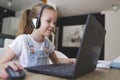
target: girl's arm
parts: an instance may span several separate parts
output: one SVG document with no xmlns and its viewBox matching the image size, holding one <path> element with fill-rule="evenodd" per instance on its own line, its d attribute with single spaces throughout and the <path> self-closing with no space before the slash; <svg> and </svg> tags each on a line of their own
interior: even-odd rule
<svg viewBox="0 0 120 80">
<path fill-rule="evenodd" d="M 5 52 L 7 53 L 3 53 L 5 54 L 0 58 L 0 77 L 3 78 L 7 78 L 8 76 L 7 71 L 6 73 L 6 68 L 9 66 L 15 70 L 22 69 L 22 67 L 19 63 L 18 61 L 10 61 L 14 58 L 13 57 L 17 56 L 16 55 L 12 49 L 11 48 L 7 48 L 9 49 Z"/>
<path fill-rule="evenodd" d="M 4 53 L 0 59 L 0 64 L 3 64 L 9 61 L 14 57 L 15 57 L 15 54 L 11 48 L 8 48 L 6 52 L 7 53 Z"/>
<path fill-rule="evenodd" d="M 60 58 L 55 55 L 58 53 L 53 52 L 52 54 L 51 52 L 50 59 L 51 59 L 53 63 L 57 63 L 66 64 L 71 64 L 76 63 L 76 59 L 74 58 Z"/>
</svg>

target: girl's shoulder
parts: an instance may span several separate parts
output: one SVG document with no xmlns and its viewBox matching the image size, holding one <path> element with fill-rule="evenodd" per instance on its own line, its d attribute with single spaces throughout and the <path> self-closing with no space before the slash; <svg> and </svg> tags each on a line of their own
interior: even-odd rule
<svg viewBox="0 0 120 80">
<path fill-rule="evenodd" d="M 17 40 L 24 40 L 25 37 L 28 36 L 27 34 L 23 34 L 18 36 L 14 39 Z"/>
<path fill-rule="evenodd" d="M 28 36 L 28 34 L 23 34 L 16 37 L 17 38 L 21 39 L 19 38 L 25 38 L 23 37 Z"/>
</svg>

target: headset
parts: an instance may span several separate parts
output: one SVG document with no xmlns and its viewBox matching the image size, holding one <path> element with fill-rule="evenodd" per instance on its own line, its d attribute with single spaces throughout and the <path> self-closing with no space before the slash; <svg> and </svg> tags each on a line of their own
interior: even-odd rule
<svg viewBox="0 0 120 80">
<path fill-rule="evenodd" d="M 32 19 L 32 24 L 33 28 L 38 29 L 40 27 L 41 23 L 40 18 L 41 20 L 41 16 L 43 12 L 43 10 L 49 5 L 45 5 L 43 4 L 39 13 L 37 17 Z"/>
</svg>

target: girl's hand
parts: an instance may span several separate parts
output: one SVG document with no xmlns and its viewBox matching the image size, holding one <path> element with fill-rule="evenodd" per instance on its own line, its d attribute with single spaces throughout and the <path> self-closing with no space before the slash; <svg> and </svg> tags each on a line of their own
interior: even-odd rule
<svg viewBox="0 0 120 80">
<path fill-rule="evenodd" d="M 22 70 L 23 68 L 19 63 L 18 61 L 10 61 L 10 62 L 2 64 L 0 64 L 0 78 L 4 78 L 4 79 L 8 78 L 8 74 L 7 74 L 6 70 L 8 67 L 8 66 L 12 68 L 13 68 L 13 70 L 17 71 L 18 70 Z"/>
<path fill-rule="evenodd" d="M 6 64 L 2 65 L 1 63 L 0 65 L 0 78 L 7 78 L 8 76 L 8 75 L 5 69 L 6 69 Z"/>
<path fill-rule="evenodd" d="M 76 63 L 76 59 L 74 58 L 67 58 L 69 59 L 63 58 L 58 58 L 58 62 L 56 63 L 67 64 L 75 64 Z"/>
<path fill-rule="evenodd" d="M 70 58 L 70 62 L 74 64 L 76 63 L 76 59 L 74 58 Z"/>
</svg>

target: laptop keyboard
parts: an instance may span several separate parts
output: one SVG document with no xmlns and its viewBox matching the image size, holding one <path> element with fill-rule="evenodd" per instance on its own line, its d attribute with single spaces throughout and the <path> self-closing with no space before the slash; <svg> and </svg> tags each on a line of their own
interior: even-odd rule
<svg viewBox="0 0 120 80">
<path fill-rule="evenodd" d="M 51 71 L 51 70 L 56 73 L 60 72 L 59 73 L 61 72 L 63 74 L 64 73 L 68 73 L 74 70 L 73 67 L 74 69 L 73 65 L 52 65 L 54 66 L 49 66 L 49 68 L 45 70 L 47 71 Z"/>
<path fill-rule="evenodd" d="M 25 68 L 27 70 L 31 72 L 36 72 L 36 73 L 46 73 L 47 72 L 48 75 L 50 73 L 51 74 L 51 71 L 53 74 L 60 74 L 60 75 L 63 75 L 63 74 L 70 74 L 71 75 L 74 72 L 74 65 L 73 64 L 54 64 L 54 65 L 53 64 L 52 65 L 43 65 L 43 66 L 29 67 L 29 68 Z M 70 73 L 71 73 L 71 74 Z"/>
</svg>

